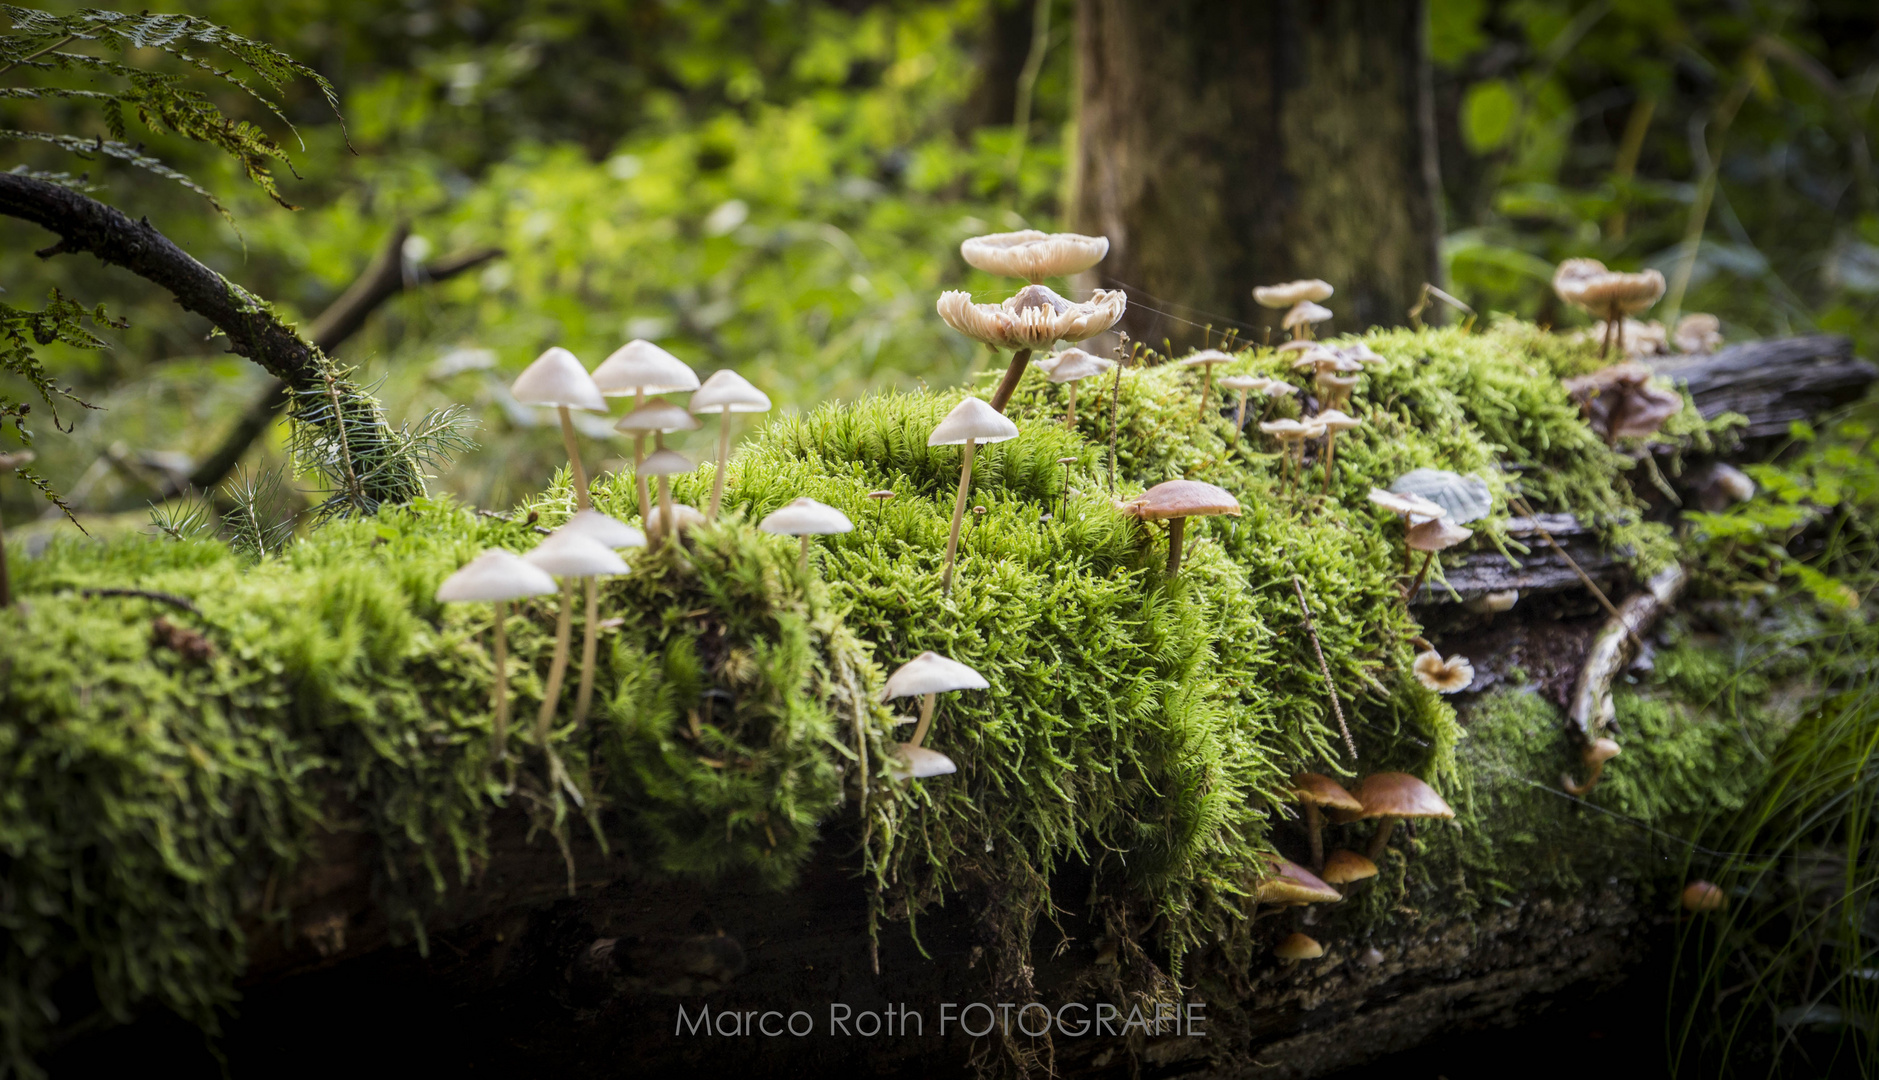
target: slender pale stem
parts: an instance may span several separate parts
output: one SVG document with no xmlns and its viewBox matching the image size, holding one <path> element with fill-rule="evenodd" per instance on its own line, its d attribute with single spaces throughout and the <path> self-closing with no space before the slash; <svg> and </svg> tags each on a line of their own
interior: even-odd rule
<svg viewBox="0 0 1879 1080">
<path fill-rule="evenodd" d="M 1385 816 L 1380 822 L 1367 850 L 1367 855 L 1373 862 L 1380 859 L 1387 848 L 1391 836 L 1398 819 L 1392 816 Z"/>
<path fill-rule="evenodd" d="M 1246 410 L 1250 391 L 1241 391 L 1235 424 L 1235 440 L 1238 441 L 1241 436 L 1244 426 Z"/>
<path fill-rule="evenodd" d="M 803 534 L 800 538 L 800 543 L 801 547 L 799 559 L 799 571 L 806 573 L 810 546 L 810 538 L 809 534 Z"/>
<path fill-rule="evenodd" d="M 1031 349 L 1020 349 L 1015 352 L 1006 372 L 996 389 L 989 403 L 995 411 L 1002 413 L 1021 380 L 1032 353 Z"/>
<path fill-rule="evenodd" d="M 640 519 L 643 528 L 651 528 L 651 508 L 649 490 L 646 478 L 638 472 L 645 458 L 644 448 L 645 437 L 643 432 L 635 435 L 634 444 L 635 483 Z M 635 411 L 644 405 L 644 390 L 635 392 L 634 405 Z"/>
<path fill-rule="evenodd" d="M 569 407 L 564 405 L 558 408 L 562 434 L 569 458 L 578 509 L 587 510 L 591 505 L 588 478 L 579 452 Z"/>
<path fill-rule="evenodd" d="M 947 549 L 942 584 L 942 594 L 950 593 L 959 538 L 968 495 L 975 444 L 973 440 L 969 439 L 964 443 L 963 460 L 960 479 Z"/>
<path fill-rule="evenodd" d="M 1322 834 L 1323 818 L 1322 813 L 1316 803 L 1306 802 L 1304 807 L 1307 833 L 1309 838 L 1311 865 L 1314 872 L 1322 872 L 1324 865 L 1324 855 Z"/>
<path fill-rule="evenodd" d="M 1075 430 L 1077 384 L 1071 381 L 1068 385 L 1068 400 L 1065 424 L 1066 430 Z"/>
<path fill-rule="evenodd" d="M 507 758 L 507 731 L 509 716 L 509 702 L 507 692 L 507 646 L 505 628 L 507 613 L 507 603 L 498 599 L 494 604 L 494 658 L 495 674 L 494 697 L 494 719 L 492 733 L 492 743 L 496 760 L 503 761 Z"/>
<path fill-rule="evenodd" d="M 922 696 L 921 710 L 915 730 L 910 740 L 910 745 L 914 747 L 920 747 L 930 727 L 935 710 L 937 693 L 930 693 Z"/>
<path fill-rule="evenodd" d="M 1419 571 L 1411 583 L 1405 595 L 1406 602 L 1413 599 L 1425 580 L 1432 563 L 1435 553 L 1431 551 L 1425 553 L 1425 558 Z"/>
<path fill-rule="evenodd" d="M 1167 566 L 1167 574 L 1171 579 L 1178 574 L 1182 558 L 1186 517 L 1177 517 L 1170 520 L 1169 545 L 1169 552 Z"/>
<path fill-rule="evenodd" d="M 537 721 L 538 736 L 545 750 L 549 745 L 549 726 L 558 704 L 570 654 L 573 588 L 569 578 L 561 581 L 559 614 L 556 627 L 555 650 Z"/>
<path fill-rule="evenodd" d="M 674 518 L 668 478 L 662 475 L 658 479 L 658 490 L 661 534 L 665 543 L 674 540 L 673 533 Z"/>
<path fill-rule="evenodd" d="M 1330 491 L 1332 484 L 1333 467 L 1335 456 L 1335 443 L 1336 431 L 1327 429 L 1326 438 L 1326 449 L 1324 469 L 1326 490 Z"/>
<path fill-rule="evenodd" d="M 730 407 L 727 403 L 721 411 L 720 432 L 713 486 L 707 520 L 715 521 L 721 505 L 725 482 L 725 471 L 727 463 L 730 439 Z"/>
<path fill-rule="evenodd" d="M 1211 388 L 1211 379 L 1213 368 L 1213 364 L 1205 364 L 1203 368 L 1203 392 L 1197 418 L 1205 419 Z"/>
<path fill-rule="evenodd" d="M 0 610 L 11 606 L 9 570 L 7 564 L 4 537 L 4 528 L 0 525 Z"/>
<path fill-rule="evenodd" d="M 577 729 L 583 726 L 590 709 L 597 652 L 598 591 L 596 577 L 588 576 L 584 580 L 586 606 L 580 678 L 576 701 L 574 720 Z"/>
</svg>

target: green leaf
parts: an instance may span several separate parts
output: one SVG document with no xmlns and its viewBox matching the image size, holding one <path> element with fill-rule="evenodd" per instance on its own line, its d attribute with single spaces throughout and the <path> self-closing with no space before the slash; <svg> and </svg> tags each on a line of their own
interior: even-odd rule
<svg viewBox="0 0 1879 1080">
<path fill-rule="evenodd" d="M 1514 132 L 1514 122 L 1517 109 L 1515 95 L 1505 80 L 1495 79 L 1473 84 L 1465 94 L 1462 109 L 1462 133 L 1471 150 L 1477 153 L 1484 153 L 1498 149 L 1507 144 Z"/>
</svg>

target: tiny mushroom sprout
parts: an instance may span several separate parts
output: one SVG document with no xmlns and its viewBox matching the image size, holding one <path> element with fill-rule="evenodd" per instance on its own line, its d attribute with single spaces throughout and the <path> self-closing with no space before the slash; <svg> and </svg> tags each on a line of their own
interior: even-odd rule
<svg viewBox="0 0 1879 1080">
<path fill-rule="evenodd" d="M 1295 340 L 1307 340 L 1311 338 L 1313 325 L 1330 320 L 1333 314 L 1330 310 L 1314 302 L 1307 300 L 1298 303 L 1288 310 L 1282 321 L 1282 327 L 1292 333 Z"/>
<path fill-rule="evenodd" d="M 971 667 L 927 650 L 899 667 L 888 679 L 880 695 L 882 702 L 902 697 L 917 696 L 921 699 L 920 714 L 913 734 L 906 746 L 921 747 L 933 719 L 938 694 L 960 690 L 989 688 L 989 682 Z"/>
<path fill-rule="evenodd" d="M 1283 859 L 1267 858 L 1273 874 L 1259 882 L 1255 890 L 1255 898 L 1258 903 L 1284 907 L 1314 903 L 1339 902 L 1343 895 L 1306 869 Z"/>
<path fill-rule="evenodd" d="M 507 650 L 505 628 L 508 601 L 554 593 L 558 586 L 548 573 L 507 550 L 492 549 L 483 553 L 445 580 L 437 590 L 436 598 L 439 603 L 466 602 L 494 602 L 493 649 L 495 674 L 492 743 L 496 760 L 506 759 L 509 706 L 507 691 Z"/>
<path fill-rule="evenodd" d="M 1294 795 L 1303 807 L 1313 869 L 1322 869 L 1325 864 L 1322 838 L 1323 808 L 1350 811 L 1361 811 L 1363 805 L 1336 781 L 1321 774 L 1301 772 L 1291 778 Z"/>
<path fill-rule="evenodd" d="M 1435 649 L 1427 649 L 1417 654 L 1412 665 L 1412 669 L 1417 681 L 1430 690 L 1443 695 L 1458 693 L 1467 689 L 1474 683 L 1474 670 L 1469 658 L 1457 656 L 1444 658 Z"/>
<path fill-rule="evenodd" d="M 660 448 L 642 462 L 638 471 L 641 475 L 657 477 L 660 514 L 658 532 L 662 540 L 674 538 L 676 533 L 674 507 L 670 495 L 669 477 L 689 473 L 695 469 L 694 463 L 676 451 Z"/>
<path fill-rule="evenodd" d="M 609 549 L 646 546 L 646 538 L 643 532 L 597 510 L 587 509 L 578 512 L 555 533 L 584 536 Z M 590 709 L 597 649 L 598 592 L 596 575 L 586 575 L 584 579 L 585 599 L 585 623 L 580 680 L 574 717 L 577 728 L 583 724 Z"/>
<path fill-rule="evenodd" d="M 556 776 L 580 802 L 580 797 L 553 754 L 550 739 L 550 723 L 557 707 L 570 654 L 572 610 L 572 579 L 625 573 L 628 567 L 614 550 L 588 533 L 586 529 L 559 530 L 545 539 L 524 558 L 529 564 L 561 580 L 559 613 L 556 626 L 555 648 L 537 722 L 538 738 Z M 593 613 L 590 608 L 590 634 Z"/>
<path fill-rule="evenodd" d="M 1319 412 L 1314 418 L 1317 423 L 1323 425 L 1326 433 L 1326 449 L 1324 466 L 1326 489 L 1330 489 L 1335 458 L 1335 442 L 1337 434 L 1363 426 L 1363 421 L 1336 409 L 1326 409 Z"/>
<path fill-rule="evenodd" d="M 1219 365 L 1232 362 L 1234 358 L 1231 354 L 1217 349 L 1206 349 L 1192 354 L 1178 362 L 1183 367 L 1201 367 L 1203 371 L 1203 387 L 1198 416 L 1205 417 L 1213 380 L 1213 369 Z"/>
<path fill-rule="evenodd" d="M 1107 238 L 1070 233 L 1047 234 L 1034 229 L 969 238 L 961 243 L 961 256 L 973 267 L 996 275 L 1023 279 L 1035 284 L 1047 278 L 1071 276 L 1089 269 L 1106 256 L 1110 246 Z"/>
<path fill-rule="evenodd" d="M 1323 947 L 1316 940 L 1301 932 L 1294 932 L 1280 941 L 1274 948 L 1274 955 L 1288 963 L 1321 958 L 1324 953 Z"/>
<path fill-rule="evenodd" d="M 1019 431 L 1012 422 L 983 400 L 967 396 L 947 415 L 929 436 L 928 446 L 964 445 L 961 472 L 946 554 L 942 586 L 942 593 L 950 592 L 959 537 L 968 495 L 974 451 L 977 444 L 1001 442 L 1016 437 Z"/>
<path fill-rule="evenodd" d="M 707 513 L 707 520 L 715 520 L 721 505 L 730 440 L 730 413 L 761 413 L 770 411 L 771 402 L 767 395 L 733 371 L 723 368 L 710 376 L 691 397 L 688 407 L 693 414 L 718 412 L 720 428 L 711 499 Z"/>
<path fill-rule="evenodd" d="M 622 346 L 603 361 L 593 372 L 594 381 L 606 397 L 633 395 L 635 410 L 645 405 L 646 396 L 695 391 L 701 386 L 697 375 L 688 365 L 657 345 L 643 339 L 635 339 Z M 649 493 L 643 479 L 635 478 L 642 524 L 651 522 Z M 644 439 L 648 429 L 623 428 L 616 425 L 616 429 L 634 434 L 636 467 L 644 459 Z"/>
<path fill-rule="evenodd" d="M 1406 542 L 1411 551 L 1424 551 L 1424 560 L 1416 576 L 1410 584 L 1405 596 L 1412 600 L 1422 586 L 1437 552 L 1450 548 L 1471 538 L 1474 531 L 1456 524 L 1445 516 L 1410 526 L 1406 535 Z"/>
<path fill-rule="evenodd" d="M 1706 913 L 1719 910 L 1726 905 L 1726 897 L 1722 889 L 1714 884 L 1705 880 L 1697 880 L 1689 883 L 1681 894 L 1681 905 L 1685 910 L 1695 913 Z"/>
<path fill-rule="evenodd" d="M 569 460 L 577 507 L 585 510 L 590 504 L 587 476 L 576 441 L 570 410 L 574 408 L 605 413 L 607 404 L 598 386 L 572 352 L 557 346 L 544 351 L 511 385 L 511 395 L 524 405 L 551 405 L 557 408 L 562 433 Z"/>
<path fill-rule="evenodd" d="M 1373 487 L 1367 495 L 1370 501 L 1404 518 L 1407 532 L 1420 520 L 1425 521 L 1444 517 L 1448 514 L 1445 507 L 1419 495 L 1399 493 Z M 1412 552 L 1406 541 L 1404 566 L 1406 572 L 1411 564 Z"/>
<path fill-rule="evenodd" d="M 1595 787 L 1607 762 L 1621 753 L 1621 747 L 1616 741 L 1606 737 L 1599 737 L 1586 746 L 1582 756 L 1590 771 L 1584 784 L 1577 784 L 1570 775 L 1562 776 L 1562 785 L 1573 795 L 1583 797 Z"/>
<path fill-rule="evenodd" d="M 1519 600 L 1520 594 L 1518 588 L 1485 593 L 1467 601 L 1464 606 L 1471 612 L 1487 616 L 1491 620 L 1493 616 L 1511 610 Z"/>
<path fill-rule="evenodd" d="M 1349 850 L 1338 850 L 1328 855 L 1320 875 L 1325 882 L 1333 886 L 1345 886 L 1376 876 L 1378 872 L 1375 862 L 1363 855 Z"/>
<path fill-rule="evenodd" d="M 1406 818 L 1426 818 L 1453 819 L 1454 812 L 1435 790 L 1415 776 L 1400 772 L 1381 772 L 1366 777 L 1356 794 L 1364 808 L 1361 817 L 1382 819 L 1365 855 L 1374 862 L 1382 856 L 1397 822 Z"/>
<path fill-rule="evenodd" d="M 1171 480 L 1154 486 L 1126 506 L 1125 513 L 1146 522 L 1169 521 L 1169 553 L 1166 572 L 1171 579 L 1179 573 L 1183 551 L 1185 522 L 1190 516 L 1240 516 L 1241 508 L 1234 496 L 1218 486 L 1199 481 Z"/>
<path fill-rule="evenodd" d="M 1651 385 L 1655 373 L 1647 364 L 1628 360 L 1564 382 L 1569 395 L 1579 406 L 1589 425 L 1611 444 L 1621 437 L 1647 438 L 1683 408 L 1683 397 L 1677 392 Z"/>
<path fill-rule="evenodd" d="M 1239 395 L 1234 427 L 1236 441 L 1244 427 L 1247 404 L 1250 394 L 1255 391 L 1265 392 L 1272 382 L 1269 378 L 1247 374 L 1235 374 L 1222 377 L 1218 383 L 1224 391 L 1237 391 Z"/>
<path fill-rule="evenodd" d="M 1259 426 L 1261 432 L 1272 436 L 1280 442 L 1282 455 L 1282 483 L 1289 490 L 1293 446 L 1301 447 L 1300 468 L 1302 469 L 1302 446 L 1305 440 L 1321 435 L 1324 430 L 1312 423 L 1284 418 L 1278 420 L 1261 422 Z"/>
<path fill-rule="evenodd" d="M 799 569 L 807 569 L 810 537 L 843 533 L 852 531 L 854 525 L 842 511 L 810 498 L 801 497 L 766 516 L 758 525 L 759 530 L 773 534 L 799 536 L 801 543 Z"/>
<path fill-rule="evenodd" d="M 648 402 L 638 406 L 614 424 L 616 430 L 634 435 L 636 450 L 635 454 L 636 490 L 642 515 L 642 524 L 651 529 L 650 502 L 646 473 L 642 467 L 646 458 L 642 451 L 645 435 L 652 434 L 655 440 L 655 451 L 664 450 L 664 434 L 671 432 L 698 429 L 701 425 L 691 413 L 681 406 L 661 399 Z"/>
<path fill-rule="evenodd" d="M 1048 369 L 1048 380 L 1053 384 L 1067 384 L 1067 404 L 1065 422 L 1066 430 L 1075 429 L 1077 382 L 1090 377 L 1099 375 L 1116 365 L 1114 361 L 1098 357 L 1079 348 L 1072 348 L 1060 352 Z"/>
<path fill-rule="evenodd" d="M 975 304 L 967 291 L 945 291 L 937 302 L 937 311 L 949 327 L 966 336 L 996 348 L 1013 350 L 1013 357 L 989 404 L 994 412 L 1002 413 L 1024 372 L 1033 350 L 1050 348 L 1055 341 L 1079 342 L 1110 329 L 1126 310 L 1126 295 L 1121 291 L 1095 290 L 1089 300 L 1081 303 L 1067 299 L 1044 286 L 1033 283 L 1000 304 Z"/>
<path fill-rule="evenodd" d="M 899 762 L 890 766 L 890 773 L 895 780 L 924 779 L 955 773 L 958 767 L 949 757 L 937 751 L 908 743 L 897 744 Z"/>
</svg>

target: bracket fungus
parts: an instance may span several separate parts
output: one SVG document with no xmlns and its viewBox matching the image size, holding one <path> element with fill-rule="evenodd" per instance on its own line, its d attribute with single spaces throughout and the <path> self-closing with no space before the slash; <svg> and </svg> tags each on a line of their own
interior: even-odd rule
<svg viewBox="0 0 1879 1080">
<path fill-rule="evenodd" d="M 1468 689 L 1474 682 L 1474 670 L 1469 658 L 1458 656 L 1444 658 L 1433 648 L 1417 653 L 1411 668 L 1417 681 L 1426 688 L 1443 695 L 1458 693 Z"/>
<path fill-rule="evenodd" d="M 1047 378 L 1052 384 L 1067 385 L 1068 396 L 1065 420 L 1066 430 L 1075 429 L 1077 383 L 1084 379 L 1099 375 L 1116 366 L 1114 361 L 1095 356 L 1079 348 L 1065 349 L 1052 359 L 1047 370 Z"/>
<path fill-rule="evenodd" d="M 1283 939 L 1274 947 L 1274 955 L 1289 963 L 1320 958 L 1324 953 L 1323 947 L 1314 939 L 1300 932 L 1294 932 Z"/>
<path fill-rule="evenodd" d="M 1203 371 L 1203 387 L 1198 416 L 1205 418 L 1213 380 L 1213 369 L 1221 364 L 1230 363 L 1235 359 L 1231 354 L 1217 349 L 1207 349 L 1194 353 L 1178 362 L 1181 367 L 1201 367 Z"/>
<path fill-rule="evenodd" d="M 575 355 L 557 345 L 545 351 L 517 377 L 510 389 L 515 400 L 526 405 L 548 405 L 556 407 L 569 462 L 578 509 L 586 509 L 591 505 L 587 475 L 576 440 L 570 412 L 574 408 L 605 413 L 608 406 L 598 386 Z"/>
<path fill-rule="evenodd" d="M 505 628 L 508 601 L 553 593 L 557 590 L 556 582 L 548 573 L 504 549 L 492 549 L 483 553 L 445 580 L 435 593 L 437 602 L 493 602 L 494 714 L 492 741 L 495 759 L 505 761 L 509 712 L 507 688 L 507 652 Z"/>
<path fill-rule="evenodd" d="M 635 411 L 644 406 L 648 396 L 695 391 L 700 385 L 696 372 L 672 354 L 645 339 L 634 339 L 613 352 L 594 370 L 593 379 L 603 395 L 611 397 L 633 395 Z M 635 476 L 638 506 L 643 526 L 651 522 L 649 494 L 644 481 Z M 629 431 L 634 435 L 634 462 L 636 469 L 645 456 L 645 430 L 634 431 L 616 426 L 616 430 Z"/>
<path fill-rule="evenodd" d="M 938 313 L 951 329 L 995 348 L 1014 350 L 1013 358 L 991 399 L 991 409 L 1001 413 L 1021 379 L 1033 350 L 1050 348 L 1057 341 L 1079 342 L 1107 330 L 1120 320 L 1126 308 L 1126 296 L 1122 291 L 1095 290 L 1088 301 L 1076 303 L 1043 286 L 1033 283 L 999 304 L 975 304 L 967 291 L 945 291 L 937 302 Z"/>
<path fill-rule="evenodd" d="M 810 498 L 801 497 L 766 516 L 757 524 L 760 530 L 772 534 L 798 536 L 801 542 L 799 569 L 807 569 L 810 540 L 811 536 L 839 534 L 853 531 L 853 524 L 842 511 Z"/>
<path fill-rule="evenodd" d="M 1343 899 L 1342 895 L 1310 871 L 1292 862 L 1269 856 L 1268 863 L 1274 874 L 1259 882 L 1254 892 L 1257 903 L 1283 907 L 1315 903 L 1339 902 Z"/>
<path fill-rule="evenodd" d="M 1292 776 L 1293 794 L 1303 808 L 1313 870 L 1321 870 L 1325 864 L 1322 838 L 1323 808 L 1352 812 L 1361 811 L 1363 805 L 1335 780 L 1318 773 L 1302 772 Z"/>
<path fill-rule="evenodd" d="M 1234 426 L 1235 439 L 1238 439 L 1244 426 L 1247 406 L 1250 394 L 1255 391 L 1264 392 L 1274 381 L 1264 377 L 1245 374 L 1223 376 L 1218 383 L 1224 391 L 1231 390 L 1239 393 Z"/>
<path fill-rule="evenodd" d="M 1627 361 L 1581 376 L 1564 381 L 1565 388 L 1581 410 L 1592 429 L 1612 444 L 1620 437 L 1646 438 L 1656 433 L 1667 420 L 1682 410 L 1684 400 L 1678 392 L 1650 385 L 1655 373 L 1649 366 L 1639 362 Z"/>
<path fill-rule="evenodd" d="M 590 509 L 577 512 L 555 535 L 583 536 L 611 549 L 646 546 L 647 540 L 643 532 L 597 510 Z M 598 593 L 596 575 L 584 577 L 585 618 L 580 680 L 577 695 L 574 721 L 577 727 L 583 725 L 590 708 L 597 651 Z"/>
<path fill-rule="evenodd" d="M 1356 794 L 1364 808 L 1361 818 L 1381 820 L 1365 854 L 1373 862 L 1381 857 L 1397 823 L 1404 818 L 1453 819 L 1454 812 L 1435 790 L 1416 776 L 1400 772 L 1373 773 L 1365 778 Z"/>
<path fill-rule="evenodd" d="M 880 695 L 883 702 L 902 697 L 917 696 L 921 698 L 921 709 L 914 733 L 906 745 L 920 748 L 931 725 L 938 694 L 960 690 L 989 688 L 989 682 L 971 667 L 931 651 L 925 651 L 899 667 L 887 680 Z"/>
<path fill-rule="evenodd" d="M 1332 853 L 1326 858 L 1320 875 L 1322 880 L 1335 887 L 1348 885 L 1377 876 L 1378 868 L 1373 860 L 1357 852 L 1341 849 Z"/>
<path fill-rule="evenodd" d="M 1014 438 L 1019 434 L 1015 424 L 981 399 L 967 396 L 947 415 L 929 436 L 928 446 L 963 445 L 961 472 L 946 554 L 941 592 L 949 593 L 969 487 L 975 447 L 981 443 L 994 443 Z"/>
<path fill-rule="evenodd" d="M 962 242 L 960 252 L 965 261 L 974 268 L 1000 276 L 1024 279 L 1035 284 L 1051 277 L 1066 277 L 1089 269 L 1106 256 L 1110 246 L 1107 238 L 1070 233 L 1048 234 L 1034 229 L 968 238 Z"/>
<path fill-rule="evenodd" d="M 1124 507 L 1125 513 L 1145 522 L 1169 521 L 1169 553 L 1166 572 L 1171 579 L 1178 574 L 1183 552 L 1185 521 L 1193 516 L 1240 516 L 1241 508 L 1234 496 L 1218 486 L 1199 481 L 1171 480 L 1153 486 Z"/>
<path fill-rule="evenodd" d="M 1621 747 L 1615 740 L 1601 736 L 1585 746 L 1582 757 L 1590 771 L 1584 784 L 1577 783 L 1570 775 L 1562 775 L 1562 786 L 1573 795 L 1582 797 L 1590 792 L 1597 785 L 1606 763 L 1621 753 Z"/>
<path fill-rule="evenodd" d="M 710 375 L 689 400 L 689 411 L 694 414 L 717 411 L 720 423 L 711 499 L 707 513 L 707 520 L 715 520 L 721 506 L 730 441 L 730 417 L 732 413 L 762 413 L 770 411 L 772 406 L 769 397 L 734 371 L 722 369 Z"/>
</svg>

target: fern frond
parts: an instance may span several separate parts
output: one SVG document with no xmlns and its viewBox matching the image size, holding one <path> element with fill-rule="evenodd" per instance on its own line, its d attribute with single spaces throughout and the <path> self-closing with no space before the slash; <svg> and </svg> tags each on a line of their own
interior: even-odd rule
<svg viewBox="0 0 1879 1080">
<path fill-rule="evenodd" d="M 209 191 L 184 174 L 165 165 L 159 160 L 145 155 L 135 147 L 118 141 L 99 138 L 88 139 L 56 133 L 0 129 L 0 139 L 41 142 L 57 146 L 89 161 L 98 154 L 124 161 L 136 167 L 173 182 L 206 199 L 224 219 L 233 221 L 223 204 Z"/>
</svg>

